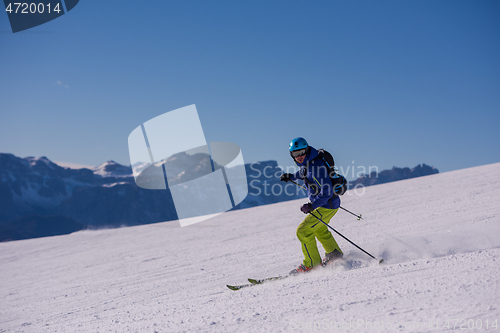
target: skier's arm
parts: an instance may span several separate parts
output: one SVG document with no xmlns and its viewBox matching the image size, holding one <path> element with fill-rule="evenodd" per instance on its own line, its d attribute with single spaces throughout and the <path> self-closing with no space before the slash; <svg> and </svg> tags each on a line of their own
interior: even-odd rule
<svg viewBox="0 0 500 333">
<path fill-rule="evenodd" d="M 293 181 L 302 180 L 302 178 L 300 174 L 300 169 L 294 173 L 291 173 L 290 175 L 290 179 Z"/>
<path fill-rule="evenodd" d="M 286 182 L 291 181 L 295 181 L 302 178 L 300 174 L 300 170 L 295 173 L 285 173 L 280 176 L 280 180 Z"/>
</svg>

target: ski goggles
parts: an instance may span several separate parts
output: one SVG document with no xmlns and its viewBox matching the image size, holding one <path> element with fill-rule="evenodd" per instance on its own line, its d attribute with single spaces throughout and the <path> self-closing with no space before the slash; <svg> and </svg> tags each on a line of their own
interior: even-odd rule
<svg viewBox="0 0 500 333">
<path fill-rule="evenodd" d="M 303 148 L 305 149 L 302 149 L 290 152 L 293 158 L 294 158 L 306 155 L 307 152 L 307 148 Z"/>
</svg>

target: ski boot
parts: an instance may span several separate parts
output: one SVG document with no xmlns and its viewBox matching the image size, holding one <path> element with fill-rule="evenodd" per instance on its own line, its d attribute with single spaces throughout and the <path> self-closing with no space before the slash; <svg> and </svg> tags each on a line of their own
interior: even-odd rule
<svg viewBox="0 0 500 333">
<path fill-rule="evenodd" d="M 326 266 L 329 263 L 343 258 L 343 253 L 336 249 L 334 251 L 325 254 L 325 257 L 322 262 L 322 266 Z"/>
<path fill-rule="evenodd" d="M 312 267 L 308 267 L 302 264 L 301 265 L 291 271 L 290 271 L 289 275 L 296 275 L 302 273 L 308 272 L 312 270 Z"/>
</svg>

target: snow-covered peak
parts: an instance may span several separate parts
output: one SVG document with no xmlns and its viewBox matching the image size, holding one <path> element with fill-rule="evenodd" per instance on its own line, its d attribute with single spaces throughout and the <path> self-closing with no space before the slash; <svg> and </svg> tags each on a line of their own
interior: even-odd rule
<svg viewBox="0 0 500 333">
<path fill-rule="evenodd" d="M 38 164 L 43 163 L 48 167 L 52 169 L 57 166 L 57 165 L 44 156 L 40 157 L 26 157 L 25 160 L 27 160 L 29 163 L 31 167 L 32 167 Z"/>
<path fill-rule="evenodd" d="M 94 174 L 99 175 L 103 177 L 132 177 L 132 171 L 131 167 L 122 165 L 114 161 L 110 160 L 94 168 L 93 169 Z"/>
</svg>

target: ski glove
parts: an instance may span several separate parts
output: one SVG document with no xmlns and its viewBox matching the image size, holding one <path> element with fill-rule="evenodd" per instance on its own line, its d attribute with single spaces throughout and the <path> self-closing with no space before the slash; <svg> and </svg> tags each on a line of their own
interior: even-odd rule
<svg viewBox="0 0 500 333">
<path fill-rule="evenodd" d="M 285 173 L 281 175 L 280 180 L 286 182 L 291 181 L 291 175 L 293 175 L 289 173 Z"/>
<path fill-rule="evenodd" d="M 301 210 L 304 214 L 308 214 L 309 213 L 313 210 L 312 207 L 311 203 L 307 203 L 303 205 L 302 204 Z"/>
</svg>

